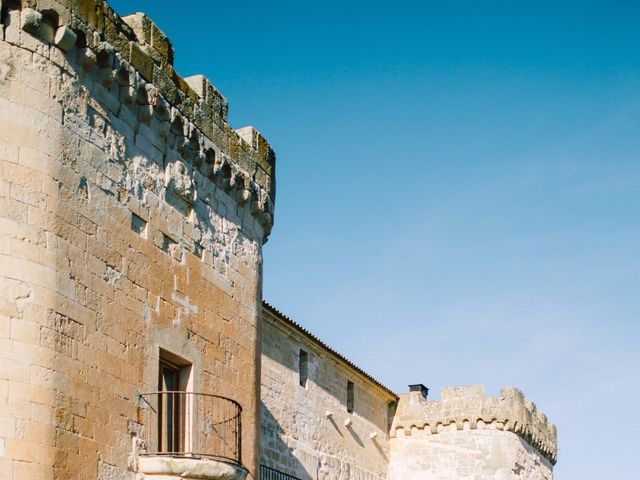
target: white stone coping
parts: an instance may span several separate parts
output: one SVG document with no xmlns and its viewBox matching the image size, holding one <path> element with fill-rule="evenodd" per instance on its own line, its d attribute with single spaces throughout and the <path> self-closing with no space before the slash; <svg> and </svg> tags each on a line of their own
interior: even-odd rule
<svg viewBox="0 0 640 480">
<path fill-rule="evenodd" d="M 138 473 L 144 475 L 140 478 L 160 478 L 155 476 L 163 476 L 162 478 L 179 478 L 194 479 L 217 480 L 245 480 L 248 472 L 244 467 L 223 461 L 205 458 L 191 458 L 164 456 L 140 456 L 138 460 Z"/>
</svg>

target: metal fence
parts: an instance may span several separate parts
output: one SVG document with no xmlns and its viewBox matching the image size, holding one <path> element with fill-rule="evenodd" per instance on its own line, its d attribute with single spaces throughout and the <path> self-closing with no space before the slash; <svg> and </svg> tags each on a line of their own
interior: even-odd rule
<svg viewBox="0 0 640 480">
<path fill-rule="evenodd" d="M 235 401 L 225 397 L 209 394 L 180 391 L 162 391 L 140 394 L 140 408 L 141 418 L 144 428 L 144 437 L 146 449 L 141 455 L 156 455 L 215 458 L 241 464 L 241 406 Z"/>
<path fill-rule="evenodd" d="M 260 469 L 260 479 L 263 480 L 301 480 L 301 479 L 284 473 L 261 464 Z"/>
</svg>

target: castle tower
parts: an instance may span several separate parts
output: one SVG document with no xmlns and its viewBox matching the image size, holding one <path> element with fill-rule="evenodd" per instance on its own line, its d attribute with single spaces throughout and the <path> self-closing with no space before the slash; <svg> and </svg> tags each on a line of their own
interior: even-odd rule
<svg viewBox="0 0 640 480">
<path fill-rule="evenodd" d="M 401 395 L 390 433 L 391 450 L 388 480 L 551 480 L 557 453 L 556 427 L 547 421 L 546 416 L 537 410 L 535 404 L 526 400 L 521 392 L 514 388 L 504 388 L 498 397 L 485 396 L 483 386 L 477 385 L 442 388 L 440 401 L 427 400 L 424 389 L 412 388 L 411 392 Z"/>
<path fill-rule="evenodd" d="M 271 231 L 275 193 L 275 155 L 264 138 L 251 126 L 234 131 L 227 123 L 227 101 L 204 76 L 181 78 L 173 68 L 173 48 L 167 36 L 142 13 L 121 18 L 102 0 L 0 0 L 0 479 L 55 479 L 214 478 L 256 478 L 258 425 L 260 316 L 262 284 L 262 246 Z"/>
</svg>

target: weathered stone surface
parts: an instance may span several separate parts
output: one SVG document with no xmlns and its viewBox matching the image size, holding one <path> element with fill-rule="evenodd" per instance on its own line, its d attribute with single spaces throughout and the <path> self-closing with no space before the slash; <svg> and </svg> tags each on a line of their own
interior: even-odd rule
<svg viewBox="0 0 640 480">
<path fill-rule="evenodd" d="M 53 43 L 55 35 L 55 30 L 53 26 L 43 21 L 40 24 L 38 35 L 44 42 L 49 43 Z"/>
<path fill-rule="evenodd" d="M 165 175 L 165 182 L 166 186 L 188 203 L 193 204 L 195 191 L 191 175 L 188 169 L 182 161 L 178 160 L 173 163 L 168 164 Z"/>
<path fill-rule="evenodd" d="M 54 44 L 59 48 L 65 52 L 70 52 L 74 48 L 76 43 L 77 37 L 76 33 L 67 26 L 60 26 L 56 31 L 54 39 Z"/>
<path fill-rule="evenodd" d="M 152 81 L 153 77 L 153 69 L 154 63 L 152 58 L 135 42 L 130 42 L 130 51 L 128 60 L 134 69 L 147 81 Z"/>
<path fill-rule="evenodd" d="M 167 36 L 162 32 L 152 20 L 142 13 L 136 13 L 123 17 L 123 21 L 129 25 L 135 33 L 138 41 L 147 45 L 153 49 L 160 60 L 172 65 L 173 63 L 173 47 Z"/>
<path fill-rule="evenodd" d="M 42 19 L 42 15 L 38 12 L 30 8 L 24 8 L 21 13 L 21 27 L 24 31 L 35 35 L 39 35 Z"/>
<path fill-rule="evenodd" d="M 237 161 L 228 152 L 228 138 L 234 131 L 224 122 L 214 137 L 195 127 L 196 94 L 169 66 L 170 44 L 158 29 L 150 28 L 150 45 L 136 42 L 134 32 L 102 1 L 43 1 L 49 22 L 60 9 L 53 45 L 43 33 L 39 2 L 22 1 L 23 10 L 9 9 L 0 48 L 0 356 L 0 478 L 134 480 L 139 456 L 151 446 L 151 420 L 141 418 L 139 393 L 158 390 L 159 357 L 165 350 L 192 364 L 192 389 L 232 398 L 243 406 L 242 462 L 255 479 L 258 462 L 258 356 L 262 247 L 268 232 L 250 206 L 200 171 L 204 143 L 225 157 L 230 167 L 239 172 Z M 193 462 L 182 474 L 197 478 L 243 478 L 241 470 L 223 463 L 214 474 L 204 462 Z M 180 112 L 180 123 L 171 129 L 172 111 Z M 156 70 L 166 72 L 162 84 L 154 84 Z M 243 170 L 240 175 L 255 182 L 251 173 Z"/>
<path fill-rule="evenodd" d="M 150 480 L 157 479 L 159 475 L 175 478 L 180 478 L 210 480 L 245 480 L 247 472 L 244 468 L 225 462 L 208 459 L 184 458 L 176 458 L 160 456 L 141 457 L 138 461 L 139 480 L 149 479 Z"/>
<path fill-rule="evenodd" d="M 195 75 L 184 78 L 185 82 L 191 87 L 202 100 L 206 100 L 206 93 L 208 81 L 203 75 Z"/>
<path fill-rule="evenodd" d="M 420 478 L 447 479 L 454 475 L 458 478 L 472 478 L 480 480 L 504 479 L 551 480 L 557 451 L 556 429 L 535 407 L 531 402 L 526 402 L 521 391 L 513 388 L 504 388 L 499 397 L 487 397 L 481 384 L 444 388 L 441 393 L 441 400 L 429 401 L 418 392 L 401 395 L 399 405 L 391 427 L 391 458 L 389 468 L 389 479 Z"/>
<path fill-rule="evenodd" d="M 361 373 L 339 356 L 308 335 L 288 319 L 266 306 L 263 311 L 262 362 L 262 417 L 261 458 L 265 465 L 302 479 L 317 478 L 356 478 L 364 480 L 385 479 L 389 455 L 388 420 L 396 399 L 394 394 Z M 301 349 L 307 353 L 308 378 L 304 386 L 300 385 L 299 362 Z M 354 382 L 355 398 L 353 413 L 347 411 L 347 381 Z"/>
</svg>

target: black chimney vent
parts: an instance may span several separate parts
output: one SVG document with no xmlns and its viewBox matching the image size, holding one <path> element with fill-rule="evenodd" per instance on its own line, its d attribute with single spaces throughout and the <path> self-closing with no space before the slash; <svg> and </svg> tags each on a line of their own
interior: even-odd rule
<svg viewBox="0 0 640 480">
<path fill-rule="evenodd" d="M 422 384 L 413 384 L 409 385 L 410 392 L 420 392 L 422 396 L 426 399 L 428 396 L 429 388 L 428 388 Z"/>
</svg>

